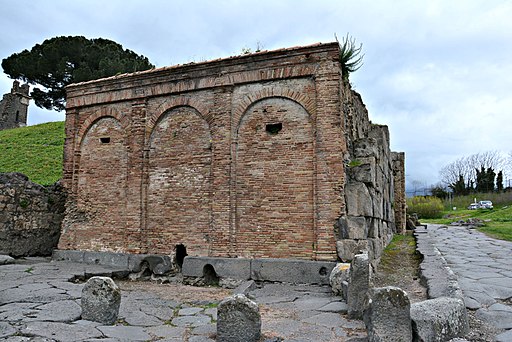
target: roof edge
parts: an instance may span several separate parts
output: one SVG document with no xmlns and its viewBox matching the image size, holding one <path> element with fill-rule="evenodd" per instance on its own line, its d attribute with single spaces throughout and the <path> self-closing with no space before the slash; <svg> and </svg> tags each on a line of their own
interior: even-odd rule
<svg viewBox="0 0 512 342">
<path fill-rule="evenodd" d="M 154 73 L 159 73 L 165 71 L 179 71 L 180 69 L 197 68 L 213 65 L 229 61 L 234 61 L 270 55 L 278 56 L 287 53 L 293 52 L 300 53 L 304 50 L 308 50 L 320 48 L 335 48 L 339 49 L 339 42 L 320 43 L 310 44 L 312 45 L 290 47 L 272 50 L 266 50 L 252 53 L 220 58 L 202 62 L 193 62 L 162 67 L 129 73 L 125 73 L 103 78 L 82 82 L 69 84 L 65 88 L 69 90 L 89 85 L 93 85 L 98 83 L 102 83 L 114 80 L 120 80 L 139 75 L 148 75 Z"/>
</svg>

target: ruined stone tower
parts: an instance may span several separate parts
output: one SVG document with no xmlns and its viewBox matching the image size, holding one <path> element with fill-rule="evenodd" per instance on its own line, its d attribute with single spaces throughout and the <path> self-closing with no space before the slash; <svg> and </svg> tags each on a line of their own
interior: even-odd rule
<svg viewBox="0 0 512 342">
<path fill-rule="evenodd" d="M 14 80 L 11 92 L 3 95 L 3 98 L 0 102 L 0 130 L 26 126 L 27 120 L 27 114 L 30 97 L 29 95 L 29 88 L 28 84 L 20 85 L 18 81 Z"/>
<path fill-rule="evenodd" d="M 403 154 L 394 157 L 389 148 L 389 133 L 386 126 L 372 124 L 361 98 L 342 78 L 338 42 L 257 53 L 206 62 L 167 67 L 67 86 L 66 134 L 63 184 L 70 194 L 58 249 L 126 253 L 174 254 L 180 248 L 189 256 L 246 259 L 288 258 L 297 260 L 348 261 L 357 253 L 367 250 L 372 260 L 377 260 L 395 230 L 395 210 L 402 210 L 402 200 L 393 197 L 404 195 L 404 191 L 395 191 L 396 177 L 403 177 Z"/>
</svg>

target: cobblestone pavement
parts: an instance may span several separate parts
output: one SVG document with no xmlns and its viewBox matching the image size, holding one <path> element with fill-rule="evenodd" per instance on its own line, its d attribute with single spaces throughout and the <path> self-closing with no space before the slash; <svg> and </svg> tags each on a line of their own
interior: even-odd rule
<svg viewBox="0 0 512 342">
<path fill-rule="evenodd" d="M 168 295 L 162 296 L 150 291 L 123 291 L 118 323 L 113 326 L 104 326 L 98 323 L 81 320 L 80 300 L 83 284 L 68 281 L 77 277 L 97 275 L 111 276 L 122 271 L 95 265 L 89 265 L 64 262 L 54 262 L 41 258 L 30 258 L 8 265 L 0 265 L 0 341 L 155 341 L 184 341 L 195 342 L 215 340 L 216 326 L 216 302 L 206 301 L 200 298 L 193 302 L 178 302 Z M 263 340 L 278 341 L 280 337 L 287 341 L 365 341 L 366 334 L 363 322 L 348 320 L 344 314 L 346 307 L 338 298 L 331 295 L 329 287 L 309 286 L 297 286 L 278 284 L 267 284 L 261 288 L 250 291 L 249 295 L 259 304 L 262 315 Z"/>
<path fill-rule="evenodd" d="M 497 341 L 512 342 L 512 242 L 502 241 L 488 237 L 475 229 L 465 227 L 433 225 L 429 224 L 425 234 L 417 235 L 418 239 L 428 239 L 442 255 L 447 264 L 457 277 L 459 285 L 462 290 L 467 308 L 473 311 L 476 318 L 503 331 L 495 337 Z"/>
</svg>

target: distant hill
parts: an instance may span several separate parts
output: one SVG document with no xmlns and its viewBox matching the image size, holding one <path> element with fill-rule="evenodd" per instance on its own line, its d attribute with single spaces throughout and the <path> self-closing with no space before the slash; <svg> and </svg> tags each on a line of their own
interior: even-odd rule
<svg viewBox="0 0 512 342">
<path fill-rule="evenodd" d="M 51 185 L 62 177 L 63 160 L 64 132 L 64 122 L 51 122 L 37 125 L 5 130 L 0 131 L 0 172 L 20 172 L 28 176 L 31 181 L 44 185 Z"/>
</svg>

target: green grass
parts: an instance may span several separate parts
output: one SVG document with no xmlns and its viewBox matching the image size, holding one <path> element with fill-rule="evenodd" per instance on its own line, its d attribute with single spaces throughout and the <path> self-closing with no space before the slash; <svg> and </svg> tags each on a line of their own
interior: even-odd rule
<svg viewBox="0 0 512 342">
<path fill-rule="evenodd" d="M 512 191 L 507 192 L 503 192 L 499 193 L 494 192 L 492 193 L 474 194 L 463 196 L 457 196 L 450 200 L 445 200 L 444 202 L 445 210 L 451 210 L 454 206 L 458 209 L 466 209 L 470 203 L 472 203 L 476 200 L 477 202 L 483 200 L 491 200 L 495 207 L 500 207 L 512 204 Z"/>
<path fill-rule="evenodd" d="M 385 253 L 393 253 L 394 251 L 398 251 L 402 249 L 403 245 L 413 246 L 414 247 L 415 246 L 415 242 L 413 237 L 409 234 L 403 235 L 399 234 L 395 234 L 392 239 L 391 241 L 385 249 Z"/>
<path fill-rule="evenodd" d="M 443 212 L 444 215 L 442 219 L 421 220 L 422 222 L 429 223 L 447 224 L 448 225 L 452 222 L 460 220 L 466 220 L 469 218 L 477 218 L 484 221 L 484 226 L 478 229 L 491 237 L 504 240 L 512 241 L 512 205 L 506 205 L 504 206 L 496 207 L 492 210 L 483 209 L 475 210 L 459 209 L 455 210 L 448 210 Z"/>
<path fill-rule="evenodd" d="M 54 183 L 62 177 L 63 160 L 64 130 L 64 122 L 51 122 L 43 124 L 0 131 L 0 172 L 20 172 L 28 176 L 31 181 L 44 185 L 49 185 Z"/>
</svg>

